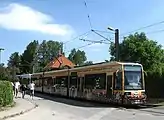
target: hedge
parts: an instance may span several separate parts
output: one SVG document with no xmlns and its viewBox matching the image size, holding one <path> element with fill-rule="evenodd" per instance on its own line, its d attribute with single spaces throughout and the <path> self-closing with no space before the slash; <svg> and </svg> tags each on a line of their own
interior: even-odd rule
<svg viewBox="0 0 164 120">
<path fill-rule="evenodd" d="M 11 83 L 8 81 L 0 81 L 0 106 L 5 106 L 9 105 L 13 103 L 13 89 Z"/>
<path fill-rule="evenodd" d="M 164 75 L 159 76 L 159 75 L 154 73 L 152 74 L 149 73 L 145 78 L 146 93 L 149 99 L 150 98 L 164 98 Z"/>
</svg>

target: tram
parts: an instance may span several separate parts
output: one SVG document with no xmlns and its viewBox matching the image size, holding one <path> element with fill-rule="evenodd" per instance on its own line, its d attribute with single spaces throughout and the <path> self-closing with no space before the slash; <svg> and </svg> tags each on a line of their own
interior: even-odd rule
<svg viewBox="0 0 164 120">
<path fill-rule="evenodd" d="M 20 75 L 16 75 L 19 79 L 21 83 L 22 84 L 26 84 L 27 85 L 31 82 L 31 78 L 32 74 L 24 74 Z"/>
<path fill-rule="evenodd" d="M 32 73 L 31 78 L 35 83 L 35 89 L 36 91 L 45 93 L 58 95 L 65 96 L 72 98 L 79 98 L 89 100 L 104 102 L 116 103 L 121 104 L 142 105 L 146 103 L 145 85 L 144 76 L 144 72 L 143 67 L 141 64 L 137 63 L 133 63 L 113 62 L 107 62 L 103 63 L 100 63 L 87 66 L 73 67 L 75 68 L 50 71 L 37 73 Z"/>
</svg>

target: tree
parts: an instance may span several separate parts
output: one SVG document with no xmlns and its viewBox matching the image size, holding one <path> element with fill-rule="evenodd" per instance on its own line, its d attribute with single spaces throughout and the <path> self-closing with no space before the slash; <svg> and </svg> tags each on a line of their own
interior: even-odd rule
<svg viewBox="0 0 164 120">
<path fill-rule="evenodd" d="M 144 33 L 136 33 L 133 35 L 129 35 L 128 37 L 124 38 L 123 42 L 119 44 L 120 52 L 120 61 L 131 62 L 137 62 L 141 63 L 144 67 L 145 70 L 150 71 L 159 71 L 161 74 L 162 68 L 163 70 L 164 54 L 164 50 L 163 50 L 161 45 L 158 45 L 156 41 L 150 40 L 148 39 Z M 114 44 L 111 44 L 110 48 L 111 60 L 115 60 L 115 49 Z"/>
<path fill-rule="evenodd" d="M 12 77 L 8 68 L 3 65 L 5 64 L 0 64 L 0 80 L 12 80 Z"/>
<path fill-rule="evenodd" d="M 15 53 L 12 53 L 8 61 L 8 67 L 13 67 L 14 66 L 18 68 L 19 68 L 21 60 L 20 56 L 18 52 L 13 52 Z"/>
<path fill-rule="evenodd" d="M 109 62 L 109 60 L 105 60 L 105 62 Z"/>
<path fill-rule="evenodd" d="M 87 61 L 83 64 L 88 65 L 92 65 L 94 63 L 91 61 Z"/>
<path fill-rule="evenodd" d="M 0 80 L 4 79 L 6 77 L 5 74 L 5 69 L 4 64 L 0 64 Z"/>
<path fill-rule="evenodd" d="M 37 49 L 39 44 L 37 40 L 35 40 L 33 41 L 27 45 L 26 49 L 23 53 L 21 57 L 21 67 L 20 68 L 22 73 L 32 73 L 33 69 L 33 65 L 34 65 L 36 60 L 35 60 L 37 52 Z"/>
<path fill-rule="evenodd" d="M 73 63 L 77 65 L 81 65 L 84 64 L 84 63 L 87 59 L 84 51 L 77 50 L 76 52 L 76 49 L 72 49 L 70 55 L 69 53 L 68 59 L 72 61 Z"/>
<path fill-rule="evenodd" d="M 40 70 L 41 70 L 52 60 L 56 57 L 58 57 L 59 50 L 63 49 L 62 48 L 62 43 L 58 42 L 59 41 L 54 41 L 50 40 L 48 41 L 44 40 L 40 45 L 38 52 L 38 57 L 37 55 L 38 59 L 38 63 L 40 64 L 39 67 L 40 65 Z"/>
<path fill-rule="evenodd" d="M 20 69 L 21 57 L 18 52 L 14 52 L 13 55 L 12 53 L 8 61 L 8 67 L 3 69 L 5 70 L 4 74 L 6 74 L 5 77 L 6 78 L 14 80 L 16 79 L 16 74 L 20 73 Z"/>
</svg>

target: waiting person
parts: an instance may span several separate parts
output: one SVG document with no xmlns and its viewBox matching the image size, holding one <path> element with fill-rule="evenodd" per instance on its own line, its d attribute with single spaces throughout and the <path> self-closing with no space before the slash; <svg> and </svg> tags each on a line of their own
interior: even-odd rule
<svg viewBox="0 0 164 120">
<path fill-rule="evenodd" d="M 13 82 L 11 82 L 13 89 L 13 93 L 15 97 L 15 86 Z"/>
<path fill-rule="evenodd" d="M 34 93 L 34 89 L 35 85 L 33 81 L 29 84 L 30 92 L 30 96 L 33 100 Z"/>
<path fill-rule="evenodd" d="M 17 81 L 15 83 L 15 95 L 16 99 L 19 91 L 20 82 L 18 81 Z"/>
<path fill-rule="evenodd" d="M 20 88 L 22 92 L 22 96 L 23 100 L 26 93 L 26 88 L 27 90 L 26 85 L 22 84 Z"/>
</svg>

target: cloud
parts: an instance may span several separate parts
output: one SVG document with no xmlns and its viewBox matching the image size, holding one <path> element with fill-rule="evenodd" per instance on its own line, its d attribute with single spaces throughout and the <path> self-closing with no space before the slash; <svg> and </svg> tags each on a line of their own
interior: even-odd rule
<svg viewBox="0 0 164 120">
<path fill-rule="evenodd" d="M 74 32 L 73 28 L 69 25 L 65 24 L 61 24 L 53 23 L 54 21 L 52 17 L 50 16 L 35 10 L 27 6 L 22 5 L 20 4 L 12 3 L 5 7 L 0 9 L 0 27 L 11 30 L 29 31 L 33 31 L 40 32 L 46 34 L 52 35 L 63 36 L 67 35 L 71 36 Z"/>
</svg>

